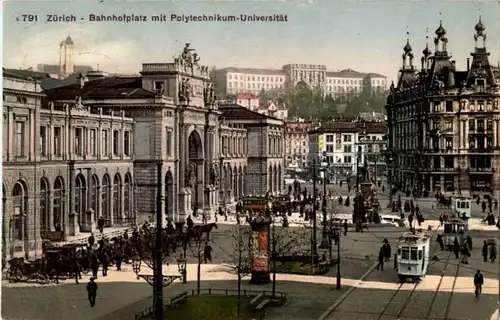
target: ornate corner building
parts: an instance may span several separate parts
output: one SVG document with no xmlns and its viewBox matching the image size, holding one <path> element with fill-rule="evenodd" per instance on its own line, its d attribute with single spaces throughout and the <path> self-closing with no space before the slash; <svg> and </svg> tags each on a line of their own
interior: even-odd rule
<svg viewBox="0 0 500 320">
<path fill-rule="evenodd" d="M 475 27 L 475 48 L 472 54 L 472 64 L 467 58 L 467 71 L 458 70 L 447 49 L 446 31 L 441 24 L 435 32 L 435 51 L 433 55 L 427 44 L 422 53 L 420 71 L 413 64 L 414 55 L 409 39 L 403 50 L 403 62 L 397 85 L 391 84 L 387 105 L 389 134 L 388 147 L 389 151 L 388 160 L 392 179 L 391 183 L 401 190 L 413 192 L 418 195 L 427 194 L 432 195 L 436 192 L 470 195 L 498 193 L 500 186 L 500 69 L 489 64 L 484 23 L 479 21 Z"/>
<path fill-rule="evenodd" d="M 198 65 L 199 57 L 187 43 L 182 54 L 171 63 L 149 63 L 142 66 L 141 76 L 125 77 L 109 77 L 101 72 L 90 72 L 75 79 L 56 80 L 44 73 L 30 71 L 3 69 L 3 223 L 2 227 L 3 257 L 37 257 L 41 252 L 43 239 L 50 239 L 53 232 L 64 232 L 68 237 L 93 232 L 100 217 L 104 218 L 108 227 L 118 227 L 139 223 L 156 214 L 157 190 L 161 185 L 162 216 L 181 223 L 196 209 L 216 211 L 219 204 L 233 203 L 245 194 L 264 195 L 269 191 L 279 194 L 283 189 L 284 121 L 253 112 L 237 105 L 218 106 L 207 67 Z"/>
</svg>

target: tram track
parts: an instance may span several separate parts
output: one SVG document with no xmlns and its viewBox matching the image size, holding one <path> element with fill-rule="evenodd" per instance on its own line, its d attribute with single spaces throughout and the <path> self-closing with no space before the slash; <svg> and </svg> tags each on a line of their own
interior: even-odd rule
<svg viewBox="0 0 500 320">
<path fill-rule="evenodd" d="M 454 277 L 453 283 L 448 299 L 445 311 L 445 314 L 444 319 L 449 319 L 449 315 L 451 307 L 452 300 L 453 298 L 456 285 L 460 269 L 462 256 L 460 255 L 456 270 Z"/>
<path fill-rule="evenodd" d="M 450 261 L 453 254 L 452 252 L 449 252 L 448 255 L 442 274 L 440 277 L 438 284 L 435 291 L 434 290 L 433 296 L 428 308 L 427 309 L 425 315 L 425 319 L 429 319 L 428 320 L 432 319 L 431 314 L 437 297 L 439 293 L 439 290 L 442 284 L 444 278 L 446 274 L 446 271 L 448 267 Z M 456 282 L 456 277 L 455 280 Z"/>
<path fill-rule="evenodd" d="M 404 313 L 407 308 L 409 303 L 414 295 L 415 292 L 421 281 L 422 280 L 417 280 L 413 285 L 409 291 L 408 296 L 403 300 L 402 305 L 396 313 L 397 314 L 389 314 L 390 306 L 396 302 L 396 298 L 404 292 L 406 292 L 409 290 L 400 290 L 408 283 L 400 283 L 388 301 L 378 315 L 376 320 L 382 320 L 386 317 L 392 317 L 390 318 L 400 319 Z M 435 243 L 432 253 L 429 254 L 429 263 L 434 256 L 438 248 L 438 247 Z M 438 226 L 433 232 L 429 240 L 432 241 L 438 232 L 440 228 Z M 445 273 L 443 272 L 440 279 L 438 287 L 436 291 L 436 295 Z M 447 266 L 451 257 L 451 253 L 450 253 L 447 260 L 446 265 Z M 432 298 L 435 299 L 435 297 Z"/>
</svg>

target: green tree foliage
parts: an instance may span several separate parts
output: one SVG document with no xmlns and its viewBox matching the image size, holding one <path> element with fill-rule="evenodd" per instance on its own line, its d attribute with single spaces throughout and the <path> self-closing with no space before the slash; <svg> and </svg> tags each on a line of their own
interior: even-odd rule
<svg viewBox="0 0 500 320">
<path fill-rule="evenodd" d="M 269 100 L 273 100 L 285 105 L 288 109 L 289 117 L 299 117 L 308 120 L 320 120 L 325 121 L 340 117 L 354 117 L 363 112 L 383 112 L 386 103 L 387 93 L 383 91 L 376 91 L 372 93 L 366 92 L 357 95 L 353 92 L 347 93 L 337 98 L 325 93 L 320 87 L 311 88 L 304 84 L 299 84 L 295 88 L 286 90 L 280 89 L 262 90 L 259 95 L 261 105 Z"/>
</svg>

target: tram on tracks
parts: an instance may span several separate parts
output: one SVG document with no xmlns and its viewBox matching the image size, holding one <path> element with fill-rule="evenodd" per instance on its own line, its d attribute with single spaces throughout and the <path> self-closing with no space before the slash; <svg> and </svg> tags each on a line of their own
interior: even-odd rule
<svg viewBox="0 0 500 320">
<path fill-rule="evenodd" d="M 452 197 L 451 199 L 452 215 L 459 218 L 471 218 L 471 204 L 472 202 L 470 198 L 462 197 Z"/>
<path fill-rule="evenodd" d="M 463 245 L 466 241 L 466 239 L 468 232 L 468 226 L 467 222 L 459 218 L 452 218 L 444 223 L 444 228 L 443 241 L 446 248 L 451 251 L 456 237 L 458 239 L 459 245 Z"/>
<path fill-rule="evenodd" d="M 421 230 L 416 231 L 406 232 L 400 237 L 397 246 L 397 253 L 396 262 L 399 281 L 403 283 L 409 278 L 417 281 L 426 275 L 427 270 L 430 258 L 430 235 Z"/>
</svg>

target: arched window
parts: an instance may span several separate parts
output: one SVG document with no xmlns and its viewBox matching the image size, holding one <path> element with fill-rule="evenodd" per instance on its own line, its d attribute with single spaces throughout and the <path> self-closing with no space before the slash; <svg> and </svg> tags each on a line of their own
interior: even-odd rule
<svg viewBox="0 0 500 320">
<path fill-rule="evenodd" d="M 54 184 L 53 195 L 53 216 L 54 222 L 53 220 L 54 227 L 56 231 L 62 231 L 63 215 L 64 207 L 63 200 L 64 186 L 63 181 L 61 177 L 57 177 Z"/>
<path fill-rule="evenodd" d="M 117 172 L 114 177 L 113 184 L 113 213 L 114 221 L 115 223 L 120 221 L 123 219 L 122 212 L 122 206 L 121 202 L 122 198 L 122 184 L 121 177 Z"/>
<path fill-rule="evenodd" d="M 109 195 L 110 184 L 109 177 L 106 173 L 103 177 L 102 183 L 101 198 L 101 205 L 102 211 L 101 213 L 103 217 L 106 221 L 106 223 L 110 221 L 109 210 L 109 199 L 110 193 Z"/>
<path fill-rule="evenodd" d="M 40 208 L 40 232 L 42 233 L 48 231 L 50 231 L 49 204 L 49 185 L 48 181 L 44 178 L 43 177 L 40 181 L 40 204 L 39 202 Z"/>
<path fill-rule="evenodd" d="M 132 181 L 131 177 L 129 173 L 128 172 L 125 176 L 125 180 L 123 188 L 124 188 L 124 214 L 126 218 L 128 223 L 132 223 L 133 214 L 133 207 L 132 202 L 133 196 L 132 191 L 133 193 L 132 186 Z"/>
<path fill-rule="evenodd" d="M 19 182 L 15 184 L 13 191 L 13 206 L 14 212 L 13 220 L 14 226 L 13 236 L 14 240 L 24 240 L 27 232 L 27 225 L 26 220 L 27 198 L 26 194 L 27 190 L 22 183 Z"/>
<path fill-rule="evenodd" d="M 99 198 L 99 181 L 97 176 L 93 174 L 91 184 L 91 200 L 90 198 L 91 204 L 91 208 L 94 212 L 94 218 L 96 222 L 98 217 L 97 217 Z"/>
<path fill-rule="evenodd" d="M 84 175 L 80 174 L 76 177 L 75 188 L 75 211 L 78 215 L 80 218 L 80 222 L 82 222 L 85 216 L 86 210 L 86 187 Z"/>
</svg>

